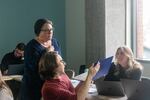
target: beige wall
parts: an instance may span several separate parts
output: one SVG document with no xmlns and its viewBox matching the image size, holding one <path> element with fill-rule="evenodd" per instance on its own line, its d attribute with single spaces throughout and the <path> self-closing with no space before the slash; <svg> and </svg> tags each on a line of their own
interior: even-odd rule
<svg viewBox="0 0 150 100">
<path fill-rule="evenodd" d="M 85 15 L 84 0 L 66 0 L 66 52 L 67 64 L 68 66 L 66 67 L 74 69 L 78 74 L 79 70 L 80 65 L 85 64 Z"/>
</svg>

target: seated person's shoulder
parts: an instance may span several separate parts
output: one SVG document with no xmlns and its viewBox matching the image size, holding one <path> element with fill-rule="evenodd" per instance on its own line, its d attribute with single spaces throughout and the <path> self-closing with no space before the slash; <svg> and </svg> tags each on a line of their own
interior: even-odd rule
<svg viewBox="0 0 150 100">
<path fill-rule="evenodd" d="M 110 70 L 114 70 L 117 69 L 117 65 L 113 62 L 111 64 Z"/>
<path fill-rule="evenodd" d="M 9 57 L 13 55 L 13 52 L 8 52 L 10 53 L 6 53 L 3 57 L 3 59 L 9 58 Z"/>
<path fill-rule="evenodd" d="M 116 66 L 114 62 L 113 63 L 112 61 L 111 66 L 115 67 Z"/>
<path fill-rule="evenodd" d="M 135 63 L 137 64 L 134 64 L 134 70 L 143 70 L 143 66 L 139 63 Z"/>
</svg>

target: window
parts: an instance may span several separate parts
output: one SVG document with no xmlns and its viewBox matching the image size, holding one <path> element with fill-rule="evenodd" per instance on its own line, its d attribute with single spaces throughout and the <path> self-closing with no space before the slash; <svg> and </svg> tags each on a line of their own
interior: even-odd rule
<svg viewBox="0 0 150 100">
<path fill-rule="evenodd" d="M 148 0 L 143 0 L 143 28 L 144 42 L 144 53 L 143 57 L 146 58 L 150 58 L 150 12 L 149 14 L 150 6 L 150 1 Z"/>
<path fill-rule="evenodd" d="M 128 8 L 127 11 L 126 18 L 127 16 L 127 30 L 131 30 L 130 31 L 131 35 L 130 36 L 126 35 L 128 36 L 126 37 L 131 39 L 130 41 L 130 45 L 133 50 L 135 55 L 136 55 L 137 58 L 144 59 L 150 59 L 150 12 L 149 14 L 150 6 L 150 0 L 127 0 L 127 5 L 126 7 Z M 128 34 L 129 31 L 127 31 Z M 130 10 L 128 10 L 129 9 L 130 7 Z M 127 41 L 129 40 L 128 38 Z"/>
</svg>

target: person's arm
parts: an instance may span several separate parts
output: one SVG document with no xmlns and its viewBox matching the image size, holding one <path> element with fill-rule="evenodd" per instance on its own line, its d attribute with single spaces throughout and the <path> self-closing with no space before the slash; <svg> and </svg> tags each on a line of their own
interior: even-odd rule
<svg viewBox="0 0 150 100">
<path fill-rule="evenodd" d="M 136 80 L 140 80 L 142 74 L 142 70 L 138 68 L 137 69 L 133 69 L 131 73 L 130 78 Z"/>
<path fill-rule="evenodd" d="M 81 84 L 79 84 L 81 85 L 76 87 L 79 89 L 76 89 L 77 96 L 77 100 L 85 100 L 86 96 L 87 96 L 88 92 L 92 79 L 95 75 L 99 69 L 100 68 L 100 64 L 98 63 L 94 68 L 94 63 L 89 69 L 89 70 L 86 80 Z"/>
</svg>

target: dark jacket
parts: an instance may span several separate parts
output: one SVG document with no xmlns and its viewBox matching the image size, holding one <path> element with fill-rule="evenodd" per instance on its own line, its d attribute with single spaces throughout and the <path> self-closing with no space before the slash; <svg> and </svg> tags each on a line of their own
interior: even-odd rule
<svg viewBox="0 0 150 100">
<path fill-rule="evenodd" d="M 116 65 L 113 63 L 112 63 L 108 74 L 105 76 L 105 80 L 112 81 L 120 81 L 120 79 L 125 78 L 125 79 L 129 79 L 140 80 L 142 72 L 143 71 L 139 68 L 134 69 L 130 70 L 125 69 L 122 67 L 120 66 L 122 65 Z"/>
<path fill-rule="evenodd" d="M 34 39 L 32 39 L 27 45 L 25 51 L 25 65 L 23 78 L 22 83 L 21 96 L 21 100 L 40 100 L 41 96 L 41 90 L 43 83 L 43 82 L 40 77 L 38 69 L 38 64 L 41 57 L 46 51 L 46 48 L 44 47 L 38 42 Z M 60 47 L 56 39 L 53 38 L 52 41 L 52 45 L 54 46 L 54 50 L 57 51 L 61 56 L 61 52 Z"/>
</svg>

